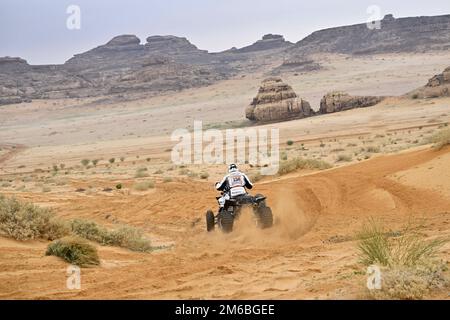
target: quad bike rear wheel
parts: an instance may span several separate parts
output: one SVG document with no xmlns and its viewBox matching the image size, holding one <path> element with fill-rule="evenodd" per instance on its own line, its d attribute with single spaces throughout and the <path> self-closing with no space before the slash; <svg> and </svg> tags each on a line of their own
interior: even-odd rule
<svg viewBox="0 0 450 320">
<path fill-rule="evenodd" d="M 230 213 L 225 211 L 223 212 L 221 212 L 219 216 L 219 221 L 221 228 L 223 232 L 228 233 L 232 231 L 233 229 L 234 220 L 234 216 Z"/>
<path fill-rule="evenodd" d="M 209 209 L 206 213 L 206 221 L 207 231 L 210 232 L 214 230 L 215 228 L 215 220 L 214 213 L 210 210 Z"/>
<path fill-rule="evenodd" d="M 269 228 L 273 226 L 273 216 L 271 208 L 264 205 L 265 206 L 261 206 L 258 210 L 258 226 L 262 229 L 264 229 Z"/>
</svg>

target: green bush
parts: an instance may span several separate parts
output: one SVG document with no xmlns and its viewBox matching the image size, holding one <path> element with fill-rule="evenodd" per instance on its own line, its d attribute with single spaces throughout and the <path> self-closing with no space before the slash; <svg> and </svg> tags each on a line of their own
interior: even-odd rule
<svg viewBox="0 0 450 320">
<path fill-rule="evenodd" d="M 290 146 L 294 144 L 295 143 L 291 140 L 288 140 L 287 143 L 288 146 Z"/>
<path fill-rule="evenodd" d="M 77 237 L 66 237 L 61 239 L 54 241 L 48 245 L 46 255 L 51 255 L 59 257 L 72 264 L 80 266 L 80 267 L 87 266 L 99 265 L 100 262 L 96 248 L 82 239 Z"/>
<path fill-rule="evenodd" d="M 66 235 L 70 232 L 69 227 L 62 221 L 56 218 L 53 212 L 46 208 L 42 208 L 29 203 L 20 201 L 14 198 L 7 198 L 0 195 L 0 233 L 17 240 L 23 240 L 40 239 L 53 240 Z"/>
</svg>

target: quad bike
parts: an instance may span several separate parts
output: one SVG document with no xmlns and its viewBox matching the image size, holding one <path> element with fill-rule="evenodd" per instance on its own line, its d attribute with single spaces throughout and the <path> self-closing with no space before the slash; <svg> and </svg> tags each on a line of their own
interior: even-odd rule
<svg viewBox="0 0 450 320">
<path fill-rule="evenodd" d="M 234 198 L 225 200 L 224 207 L 220 208 L 218 214 L 215 216 L 212 210 L 208 210 L 206 214 L 206 219 L 207 231 L 209 232 L 214 230 L 216 224 L 223 232 L 228 233 L 232 231 L 234 222 L 240 215 L 243 208 L 248 207 L 252 208 L 254 214 L 257 227 L 263 229 L 272 227 L 273 223 L 273 216 L 271 208 L 266 205 L 265 201 L 266 197 L 260 194 L 253 196 L 246 194 Z M 218 200 L 222 197 L 215 197 Z M 222 195 L 226 192 L 225 190 Z"/>
</svg>

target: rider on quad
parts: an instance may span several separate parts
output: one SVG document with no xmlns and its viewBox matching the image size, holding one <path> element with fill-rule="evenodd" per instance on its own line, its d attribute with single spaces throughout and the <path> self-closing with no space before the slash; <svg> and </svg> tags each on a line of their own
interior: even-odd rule
<svg viewBox="0 0 450 320">
<path fill-rule="evenodd" d="M 216 189 L 223 192 L 222 197 L 218 199 L 219 204 L 220 208 L 219 211 L 224 207 L 225 201 L 243 195 L 247 194 L 246 189 L 252 189 L 253 186 L 246 174 L 240 172 L 235 164 L 230 164 L 228 171 L 229 173 L 223 178 L 221 182 L 215 184 Z"/>
<path fill-rule="evenodd" d="M 216 189 L 222 192 L 222 196 L 217 198 L 219 205 L 219 210 L 216 216 L 211 209 L 206 212 L 206 226 L 208 232 L 213 231 L 216 225 L 226 233 L 233 231 L 234 220 L 238 218 L 243 207 L 252 208 L 254 214 L 256 225 L 261 228 L 270 228 L 273 224 L 273 217 L 271 208 L 266 205 L 265 201 L 266 197 L 260 194 L 254 196 L 248 195 L 246 189 L 252 189 L 253 186 L 249 179 L 244 173 L 240 172 L 235 164 L 229 165 L 229 172 L 222 180 L 215 185 Z"/>
</svg>

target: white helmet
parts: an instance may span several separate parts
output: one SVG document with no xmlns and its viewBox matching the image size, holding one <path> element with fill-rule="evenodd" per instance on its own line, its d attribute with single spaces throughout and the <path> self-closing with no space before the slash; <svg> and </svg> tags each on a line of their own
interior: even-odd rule
<svg viewBox="0 0 450 320">
<path fill-rule="evenodd" d="M 237 165 L 233 163 L 234 164 L 230 164 L 228 170 L 229 173 L 233 172 L 238 171 L 238 169 Z"/>
</svg>

